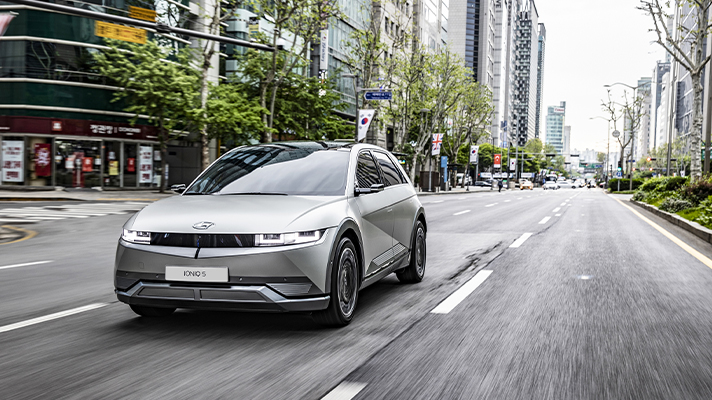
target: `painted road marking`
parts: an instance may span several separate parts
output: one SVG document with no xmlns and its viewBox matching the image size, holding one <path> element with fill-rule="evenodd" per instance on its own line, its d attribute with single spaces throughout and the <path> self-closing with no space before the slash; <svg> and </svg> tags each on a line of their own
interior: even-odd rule
<svg viewBox="0 0 712 400">
<path fill-rule="evenodd" d="M 651 226 L 680 247 L 708 267 L 712 269 L 712 260 L 702 254 L 675 236 L 649 219 L 644 216 L 629 206 L 623 203 L 619 199 L 614 199 L 618 202 L 633 213 Z"/>
<path fill-rule="evenodd" d="M 561 208 L 560 207 L 558 207 L 556 208 L 551 212 L 557 213 L 555 212 L 559 212 Z"/>
<path fill-rule="evenodd" d="M 522 197 L 520 197 L 516 199 L 520 200 L 518 199 L 524 199 Z"/>
<path fill-rule="evenodd" d="M 505 200 L 504 202 L 506 203 L 507 202 L 511 202 L 511 200 Z"/>
<path fill-rule="evenodd" d="M 325 396 L 321 400 L 348 400 L 352 399 L 368 385 L 363 383 L 349 382 L 342 382 Z"/>
<path fill-rule="evenodd" d="M 437 201 L 432 201 L 429 203 L 440 203 L 444 202 L 444 200 L 441 200 Z"/>
<path fill-rule="evenodd" d="M 521 246 L 528 238 L 532 236 L 533 233 L 524 233 L 523 235 L 509 246 L 511 248 L 517 248 Z"/>
<path fill-rule="evenodd" d="M 566 204 L 566 202 L 562 203 L 561 202 L 560 206 L 565 206 Z"/>
<path fill-rule="evenodd" d="M 567 206 L 572 206 L 572 204 L 567 204 Z"/>
<path fill-rule="evenodd" d="M 430 312 L 437 314 L 447 314 L 451 311 L 488 278 L 492 273 L 494 271 L 488 270 L 483 270 L 478 273 L 470 280 L 461 287 L 442 302 Z"/>
<path fill-rule="evenodd" d="M 499 203 L 495 203 L 487 205 L 484 207 L 491 207 L 498 204 Z"/>
<path fill-rule="evenodd" d="M 12 324 L 3 326 L 0 326 L 0 333 L 6 332 L 33 325 L 57 319 L 76 314 L 100 308 L 109 304 L 107 303 L 96 303 L 85 306 L 60 312 Z"/>
<path fill-rule="evenodd" d="M 559 217 L 561 216 L 561 214 L 557 214 L 554 216 Z"/>
<path fill-rule="evenodd" d="M 44 261 L 41 261 L 25 263 L 10 265 L 4 266 L 0 266 L 0 270 L 15 268 L 17 268 L 27 266 L 37 265 L 44 264 L 52 262 L 52 260 L 48 260 Z"/>
<path fill-rule="evenodd" d="M 455 216 L 465 214 L 470 212 L 472 210 L 466 210 L 452 214 Z"/>
<path fill-rule="evenodd" d="M 549 221 L 551 217 L 548 217 L 548 216 L 544 218 L 538 223 L 540 224 L 544 224 Z"/>
</svg>

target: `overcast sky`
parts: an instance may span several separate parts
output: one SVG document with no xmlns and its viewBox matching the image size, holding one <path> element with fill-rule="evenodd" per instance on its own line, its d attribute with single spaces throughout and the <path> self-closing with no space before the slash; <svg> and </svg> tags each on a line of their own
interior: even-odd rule
<svg viewBox="0 0 712 400">
<path fill-rule="evenodd" d="M 655 62 L 665 58 L 664 49 L 652 42 L 656 35 L 647 31 L 652 27 L 652 18 L 635 8 L 639 5 L 639 0 L 535 0 L 539 16 L 539 22 L 544 23 L 547 31 L 545 55 L 543 101 L 541 115 L 541 131 L 544 137 L 547 107 L 567 101 L 565 124 L 571 126 L 571 149 L 582 151 L 589 147 L 606 152 L 606 134 L 608 122 L 601 119 L 588 119 L 597 116 L 606 116 L 601 109 L 601 100 L 607 96 L 604 85 L 621 82 L 635 87 L 640 77 L 651 77 Z M 619 85 L 613 88 L 614 99 L 622 99 L 624 87 Z"/>
</svg>

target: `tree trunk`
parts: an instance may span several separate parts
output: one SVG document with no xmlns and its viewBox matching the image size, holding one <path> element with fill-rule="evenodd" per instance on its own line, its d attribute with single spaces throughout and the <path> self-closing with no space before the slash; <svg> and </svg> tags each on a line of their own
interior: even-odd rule
<svg viewBox="0 0 712 400">
<path fill-rule="evenodd" d="M 701 164 L 700 144 L 701 138 L 702 114 L 702 96 L 703 88 L 701 80 L 702 73 L 691 74 L 694 91 L 693 110 L 693 121 L 691 133 L 691 169 L 690 174 L 693 181 L 700 179 L 702 175 Z"/>
<path fill-rule="evenodd" d="M 205 111 L 207 107 L 208 91 L 208 74 L 210 66 L 210 61 L 211 55 L 204 54 L 203 67 L 202 65 L 201 88 L 201 107 L 204 112 L 203 118 L 205 115 Z M 201 170 L 205 170 L 210 163 L 209 144 L 210 141 L 208 136 L 207 125 L 204 119 L 200 126 L 201 148 Z"/>
</svg>

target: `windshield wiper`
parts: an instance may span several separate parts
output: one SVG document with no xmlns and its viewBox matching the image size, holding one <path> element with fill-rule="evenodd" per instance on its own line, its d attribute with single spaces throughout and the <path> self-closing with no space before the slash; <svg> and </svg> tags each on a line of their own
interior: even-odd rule
<svg viewBox="0 0 712 400">
<path fill-rule="evenodd" d="M 285 196 L 289 195 L 287 193 L 267 192 L 235 192 L 231 193 L 220 193 L 220 195 L 274 195 Z"/>
</svg>

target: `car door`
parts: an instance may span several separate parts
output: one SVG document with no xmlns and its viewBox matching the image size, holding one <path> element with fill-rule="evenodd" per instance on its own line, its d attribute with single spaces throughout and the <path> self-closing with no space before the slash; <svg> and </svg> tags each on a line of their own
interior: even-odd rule
<svg viewBox="0 0 712 400">
<path fill-rule="evenodd" d="M 395 163 L 392 157 L 386 153 L 381 151 L 376 150 L 372 152 L 378 163 L 387 186 L 384 192 L 388 194 L 389 202 L 394 211 L 393 248 L 394 259 L 404 255 L 410 247 L 411 235 L 418 206 L 413 189 L 407 182 L 400 169 Z"/>
<path fill-rule="evenodd" d="M 393 257 L 392 250 L 392 237 L 394 218 L 392 203 L 388 192 L 385 190 L 381 192 L 357 195 L 352 200 L 358 208 L 361 216 L 361 232 L 366 269 L 366 278 L 388 266 Z M 369 150 L 362 150 L 357 157 L 355 187 L 360 188 L 368 188 L 374 184 L 383 184 L 378 168 Z"/>
</svg>

